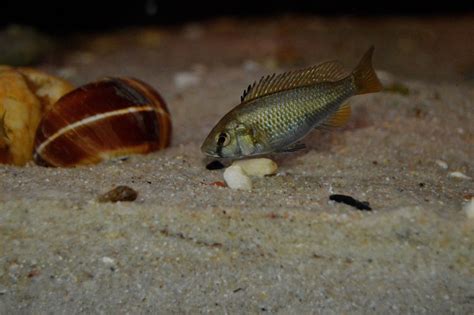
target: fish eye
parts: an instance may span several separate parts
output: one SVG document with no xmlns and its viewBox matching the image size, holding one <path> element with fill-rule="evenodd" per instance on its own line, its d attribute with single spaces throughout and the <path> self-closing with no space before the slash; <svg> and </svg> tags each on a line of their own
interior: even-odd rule
<svg viewBox="0 0 474 315">
<path fill-rule="evenodd" d="M 228 145 L 230 141 L 230 137 L 228 133 L 227 132 L 223 132 L 219 134 L 217 140 L 217 145 L 220 146 L 226 146 Z"/>
</svg>

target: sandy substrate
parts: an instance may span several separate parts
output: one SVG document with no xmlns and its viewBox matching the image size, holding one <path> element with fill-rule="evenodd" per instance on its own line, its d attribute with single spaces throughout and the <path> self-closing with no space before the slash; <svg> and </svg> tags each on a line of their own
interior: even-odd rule
<svg viewBox="0 0 474 315">
<path fill-rule="evenodd" d="M 474 312 L 474 219 L 468 219 L 462 205 L 474 194 L 474 51 L 472 18 L 417 20 L 325 20 L 317 18 L 283 18 L 270 21 L 221 20 L 171 29 L 127 30 L 111 34 L 80 36 L 40 67 L 80 84 L 108 75 L 132 75 L 155 86 L 166 99 L 174 121 L 173 146 L 165 151 L 89 167 L 63 169 L 1 166 L 0 176 L 0 313 L 130 313 L 159 311 L 166 313 L 363 313 L 469 314 Z M 352 98 L 353 116 L 347 127 L 330 133 L 315 132 L 306 139 L 307 151 L 274 157 L 280 167 L 277 176 L 254 179 L 254 190 L 247 192 L 209 185 L 222 179 L 222 170 L 208 171 L 199 146 L 215 122 L 238 102 L 242 89 L 262 75 L 337 58 L 351 68 L 372 43 L 376 46 L 374 63 L 389 91 Z M 127 185 L 139 192 L 137 201 L 113 204 L 96 202 L 98 196 L 118 185 Z M 373 212 L 364 212 L 328 201 L 330 193 L 346 194 L 370 202 Z M 460 172 L 469 178 L 451 177 L 451 172 Z"/>
</svg>

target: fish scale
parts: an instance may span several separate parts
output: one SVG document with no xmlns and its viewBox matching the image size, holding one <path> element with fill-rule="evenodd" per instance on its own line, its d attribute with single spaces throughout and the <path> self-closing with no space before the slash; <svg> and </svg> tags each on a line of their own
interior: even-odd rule
<svg viewBox="0 0 474 315">
<path fill-rule="evenodd" d="M 249 112 L 240 119 L 245 125 L 246 121 L 258 134 L 264 134 L 269 144 L 277 145 L 278 144 L 284 145 L 289 144 L 302 138 L 308 130 L 307 126 L 314 125 L 323 120 L 338 108 L 342 100 L 353 94 L 353 89 L 350 81 L 344 81 L 336 84 L 339 86 L 334 88 L 334 84 L 330 84 L 307 87 L 277 93 L 268 98 L 265 102 L 257 100 L 247 104 Z M 327 90 L 336 92 L 328 93 Z M 257 116 L 260 119 L 252 119 Z"/>
<path fill-rule="evenodd" d="M 352 73 L 347 74 L 339 62 L 331 61 L 305 69 L 264 77 L 251 85 L 245 90 L 241 98 L 241 103 L 224 116 L 211 131 L 201 147 L 202 151 L 208 155 L 219 157 L 238 158 L 255 155 L 296 150 L 302 147 L 298 142 L 316 127 L 337 127 L 343 125 L 348 119 L 350 115 L 350 107 L 344 104 L 345 100 L 354 95 L 380 91 L 382 87 L 372 67 L 371 60 L 373 49 L 372 46 L 363 57 Z"/>
</svg>

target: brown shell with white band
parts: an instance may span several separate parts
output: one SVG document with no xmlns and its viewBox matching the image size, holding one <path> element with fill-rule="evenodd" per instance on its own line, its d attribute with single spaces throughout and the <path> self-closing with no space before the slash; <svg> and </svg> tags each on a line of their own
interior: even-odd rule
<svg viewBox="0 0 474 315">
<path fill-rule="evenodd" d="M 133 154 L 142 154 L 165 148 L 170 145 L 171 131 L 171 121 L 169 112 L 163 99 L 153 88 L 141 81 L 131 78 L 108 78 L 103 80 L 91 83 L 78 88 L 65 95 L 55 103 L 51 109 L 44 115 L 37 129 L 34 144 L 33 160 L 39 165 L 61 167 L 69 167 L 77 165 L 92 164 L 108 159 Z"/>
</svg>

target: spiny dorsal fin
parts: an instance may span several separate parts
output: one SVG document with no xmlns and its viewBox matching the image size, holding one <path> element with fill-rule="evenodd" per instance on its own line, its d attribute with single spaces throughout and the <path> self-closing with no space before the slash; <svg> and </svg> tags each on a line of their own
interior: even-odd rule
<svg viewBox="0 0 474 315">
<path fill-rule="evenodd" d="M 330 117 L 320 126 L 323 128 L 335 128 L 340 127 L 345 125 L 350 118 L 351 114 L 351 109 L 350 105 L 347 103 L 343 105 Z"/>
<path fill-rule="evenodd" d="M 241 97 L 241 102 L 253 100 L 261 96 L 294 88 L 313 84 L 326 81 L 336 81 L 341 79 L 347 75 L 342 65 L 336 61 L 329 61 L 319 65 L 304 69 L 292 71 L 276 75 L 277 74 L 270 75 L 263 77 L 258 82 L 255 82 L 246 89 Z"/>
</svg>

